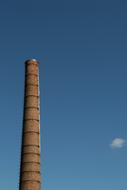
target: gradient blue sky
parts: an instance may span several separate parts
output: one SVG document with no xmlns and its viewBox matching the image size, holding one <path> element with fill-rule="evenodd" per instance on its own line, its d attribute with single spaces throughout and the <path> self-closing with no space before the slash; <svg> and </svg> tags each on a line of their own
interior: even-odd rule
<svg viewBox="0 0 127 190">
<path fill-rule="evenodd" d="M 1 0 L 0 3 L 0 101 L 0 114 L 1 118 L 0 137 L 0 190 L 18 190 L 19 169 L 22 123 L 23 101 L 24 61 L 29 58 L 36 58 L 41 62 L 40 68 L 41 108 L 41 133 L 43 190 L 127 190 L 127 147 L 113 149 L 109 146 L 114 138 L 118 137 L 127 140 L 127 1 L 109 0 L 105 1 L 99 0 L 91 0 L 87 1 L 79 0 L 66 0 L 62 1 L 58 0 L 49 0 L 45 1 L 41 0 L 24 0 L 20 1 L 12 0 Z"/>
</svg>

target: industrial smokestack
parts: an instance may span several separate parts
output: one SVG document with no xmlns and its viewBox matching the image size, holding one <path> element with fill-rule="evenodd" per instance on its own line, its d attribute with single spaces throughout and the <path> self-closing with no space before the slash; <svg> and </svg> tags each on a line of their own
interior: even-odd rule
<svg viewBox="0 0 127 190">
<path fill-rule="evenodd" d="M 41 190 L 41 185 L 40 164 L 40 107 L 39 98 L 40 100 L 39 91 L 39 62 L 34 59 L 30 60 L 25 61 L 25 82 L 24 103 L 24 109 L 23 122 L 22 141 L 21 154 L 20 175 L 19 190 Z"/>
</svg>

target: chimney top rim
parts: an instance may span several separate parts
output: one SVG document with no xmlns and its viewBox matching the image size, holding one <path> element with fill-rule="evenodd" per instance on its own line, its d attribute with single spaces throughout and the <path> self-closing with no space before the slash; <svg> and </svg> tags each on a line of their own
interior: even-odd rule
<svg viewBox="0 0 127 190">
<path fill-rule="evenodd" d="M 34 63 L 32 62 L 39 64 L 39 62 L 35 59 L 29 59 L 25 61 L 25 64 L 30 63 Z"/>
</svg>

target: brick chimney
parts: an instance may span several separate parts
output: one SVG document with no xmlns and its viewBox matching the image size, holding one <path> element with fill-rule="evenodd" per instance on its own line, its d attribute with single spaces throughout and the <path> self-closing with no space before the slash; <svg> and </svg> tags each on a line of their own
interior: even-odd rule
<svg viewBox="0 0 127 190">
<path fill-rule="evenodd" d="M 41 185 L 40 164 L 40 116 L 39 87 L 39 62 L 34 59 L 30 59 L 32 60 L 27 60 L 25 63 L 25 82 L 24 103 L 24 109 L 23 122 L 22 141 L 21 154 L 20 175 L 19 190 L 41 190 Z"/>
</svg>

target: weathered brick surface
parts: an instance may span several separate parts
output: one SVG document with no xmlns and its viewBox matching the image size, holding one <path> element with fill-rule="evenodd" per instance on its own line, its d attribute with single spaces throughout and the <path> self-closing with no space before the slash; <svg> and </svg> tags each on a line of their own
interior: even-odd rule
<svg viewBox="0 0 127 190">
<path fill-rule="evenodd" d="M 40 155 L 36 155 L 35 153 L 35 155 L 31 154 L 24 154 L 22 160 L 22 166 L 24 162 L 29 162 L 27 163 L 32 162 L 37 162 L 38 163 L 39 162 L 40 164 Z"/>
<path fill-rule="evenodd" d="M 25 109 L 24 119 L 27 120 L 27 119 L 29 120 L 33 119 L 31 120 L 39 120 L 39 110 L 36 108 L 37 109 L 33 108 L 34 109 L 30 108 L 29 109 Z"/>
<path fill-rule="evenodd" d="M 36 163 L 26 163 L 25 165 L 25 162 L 22 168 L 22 171 L 38 171 L 39 173 L 40 169 L 40 164 Z"/>
<path fill-rule="evenodd" d="M 30 96 L 32 97 L 27 97 L 25 103 L 25 107 L 28 108 L 39 108 L 39 104 L 38 99 L 37 97 Z"/>
<path fill-rule="evenodd" d="M 40 132 L 40 130 L 38 126 L 38 121 L 34 120 L 26 120 L 28 121 L 24 121 L 24 132 L 32 131 L 36 132 Z"/>
<path fill-rule="evenodd" d="M 27 87 L 26 96 L 31 96 L 29 95 L 33 96 L 31 95 L 35 96 L 38 96 L 39 95 L 38 92 L 38 88 L 36 88 L 32 85 L 28 85 Z M 26 98 L 26 100 L 27 100 L 27 99 Z"/>
<path fill-rule="evenodd" d="M 35 181 L 30 182 L 32 181 L 23 181 L 25 182 L 21 185 L 21 189 L 29 190 L 34 189 L 41 189 L 40 184 L 37 180 L 37 182 Z"/>
<path fill-rule="evenodd" d="M 39 79 L 38 75 L 39 71 L 38 66 L 38 62 L 35 60 L 30 60 L 25 63 L 25 81 L 24 110 L 23 126 L 22 139 L 21 163 L 20 170 L 20 179 L 19 190 L 41 190 L 40 163 L 40 123 L 39 119 L 40 117 L 40 113 L 39 108 L 40 110 L 39 99 Z"/>
</svg>

